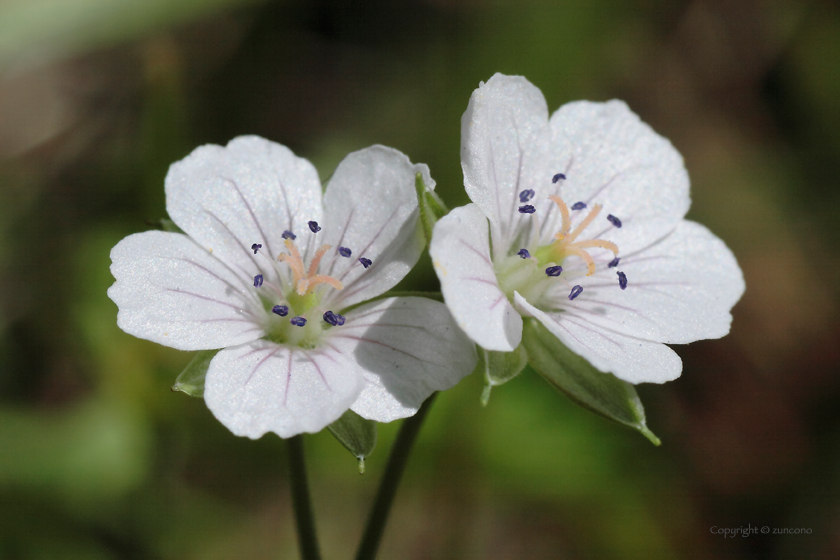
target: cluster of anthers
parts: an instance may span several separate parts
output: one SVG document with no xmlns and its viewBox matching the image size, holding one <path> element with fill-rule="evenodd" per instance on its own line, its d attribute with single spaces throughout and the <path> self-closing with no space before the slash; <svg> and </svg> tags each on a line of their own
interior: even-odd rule
<svg viewBox="0 0 840 560">
<path fill-rule="evenodd" d="M 267 309 L 276 316 L 285 317 L 292 314 L 289 324 L 296 327 L 303 327 L 307 325 L 309 312 L 317 308 L 323 295 L 314 289 L 318 286 L 325 285 L 341 291 L 344 287 L 342 282 L 334 277 L 318 273 L 320 262 L 332 246 L 328 244 L 321 245 L 316 251 L 307 268 L 295 243 L 297 237 L 292 231 L 286 230 L 281 236 L 288 252 L 279 254 L 274 260 L 269 257 L 273 268 L 277 268 L 277 263 L 285 263 L 289 266 L 292 276 L 291 286 L 282 286 L 267 281 L 262 273 L 256 275 L 253 280 L 253 287 L 260 290 L 260 298 Z M 273 338 L 280 342 L 300 342 L 300 337 L 290 336 L 284 325 L 280 324 L 269 330 L 269 338 Z M 322 316 L 324 321 L 332 326 L 342 326 L 345 322 L 345 317 L 328 309 Z M 337 252 L 342 258 L 352 258 L 352 250 L 347 247 L 339 247 Z M 313 234 L 317 234 L 321 228 L 316 221 L 308 221 L 308 227 Z M 373 264 L 369 258 L 361 257 L 356 260 L 366 269 Z M 255 243 L 250 246 L 256 256 L 264 245 Z M 283 277 L 278 271 L 278 279 Z"/>
<path fill-rule="evenodd" d="M 552 194 L 548 198 L 558 206 L 561 217 L 561 230 L 554 235 L 554 241 L 537 249 L 533 258 L 527 249 L 523 248 L 516 254 L 525 260 L 535 258 L 540 265 L 548 265 L 544 270 L 546 277 L 559 277 L 563 271 L 562 264 L 567 257 L 575 256 L 583 260 L 587 270 L 586 276 L 592 276 L 596 270 L 596 263 L 588 250 L 595 248 L 601 248 L 612 252 L 614 257 L 607 265 L 607 268 L 616 268 L 620 262 L 618 246 L 613 242 L 602 239 L 589 239 L 577 241 L 579 236 L 596 220 L 603 208 L 601 204 L 594 204 L 588 213 L 572 231 L 572 212 L 578 212 L 587 208 L 587 204 L 581 201 L 574 203 L 570 209 L 560 196 Z M 533 214 L 536 210 L 534 206 L 528 203 L 536 194 L 532 188 L 519 193 L 519 202 L 523 205 L 518 208 L 520 214 Z M 626 273 L 616 270 L 620 289 L 625 290 L 628 284 Z M 574 285 L 567 299 L 574 300 L 584 291 L 582 285 Z M 622 228 L 622 221 L 610 213 L 606 218 L 614 228 Z M 552 179 L 552 183 L 567 179 L 564 173 L 556 173 Z"/>
</svg>

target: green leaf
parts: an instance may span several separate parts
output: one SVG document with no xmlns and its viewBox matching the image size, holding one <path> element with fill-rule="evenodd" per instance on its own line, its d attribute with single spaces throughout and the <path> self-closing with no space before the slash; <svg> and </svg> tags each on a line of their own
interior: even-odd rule
<svg viewBox="0 0 840 560">
<path fill-rule="evenodd" d="M 439 219 L 448 213 L 448 209 L 438 195 L 426 187 L 421 172 L 416 173 L 415 186 L 418 199 L 418 205 L 420 214 L 420 218 L 427 244 L 431 242 L 432 232 L 437 221 Z"/>
<path fill-rule="evenodd" d="M 348 409 L 338 420 L 328 426 L 329 430 L 338 441 L 358 459 L 358 466 L 360 474 L 364 474 L 365 466 L 364 459 L 371 454 L 376 446 L 377 434 L 376 422 L 365 419 Z"/>
<path fill-rule="evenodd" d="M 633 386 L 609 373 L 600 372 L 583 358 L 574 353 L 565 346 L 536 319 L 525 319 L 522 342 L 526 348 L 530 365 L 553 386 L 579 405 L 607 418 L 637 430 L 655 445 L 659 445 L 660 441 L 647 427 L 643 406 Z"/>
<path fill-rule="evenodd" d="M 523 371 L 527 364 L 528 357 L 525 348 L 521 345 L 511 352 L 505 352 L 489 351 L 479 348 L 479 365 L 482 369 L 485 381 L 485 387 L 481 399 L 482 405 L 486 406 L 489 400 L 491 388 L 503 384 L 517 376 Z"/>
<path fill-rule="evenodd" d="M 203 396 L 206 374 L 212 358 L 220 351 L 215 349 L 199 351 L 180 374 L 177 378 L 175 384 L 171 387 L 172 391 L 180 391 L 185 393 L 190 396 L 202 398 Z"/>
</svg>

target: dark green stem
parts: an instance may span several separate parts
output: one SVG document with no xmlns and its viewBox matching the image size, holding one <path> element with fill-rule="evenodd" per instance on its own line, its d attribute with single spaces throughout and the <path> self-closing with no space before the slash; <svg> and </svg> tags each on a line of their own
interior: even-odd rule
<svg viewBox="0 0 840 560">
<path fill-rule="evenodd" d="M 436 397 L 436 392 L 426 400 L 415 415 L 404 420 L 392 448 L 385 471 L 383 475 L 377 495 L 369 516 L 364 534 L 356 556 L 356 560 L 373 560 L 377 553 L 394 497 L 413 445 L 427 413 Z"/>
<path fill-rule="evenodd" d="M 298 435 L 288 439 L 289 464 L 290 470 L 289 475 L 292 503 L 296 522 L 301 560 L 320 560 L 320 556 L 305 467 L 302 435 Z"/>
</svg>

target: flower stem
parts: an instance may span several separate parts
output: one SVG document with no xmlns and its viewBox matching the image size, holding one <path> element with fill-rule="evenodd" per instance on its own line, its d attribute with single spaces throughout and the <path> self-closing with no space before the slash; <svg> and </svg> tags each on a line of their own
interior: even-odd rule
<svg viewBox="0 0 840 560">
<path fill-rule="evenodd" d="M 293 509 L 296 521 L 300 553 L 302 560 L 320 560 L 320 554 L 318 546 L 314 520 L 305 468 L 303 441 L 301 434 L 288 439 L 289 463 L 290 470 L 289 478 Z"/>
<path fill-rule="evenodd" d="M 357 551 L 356 560 L 373 560 L 376 556 L 394 497 L 413 445 L 427 413 L 437 394 L 433 393 L 423 404 L 415 415 L 404 420 L 393 446 L 380 485 L 375 501 L 370 513 L 362 540 Z"/>
</svg>

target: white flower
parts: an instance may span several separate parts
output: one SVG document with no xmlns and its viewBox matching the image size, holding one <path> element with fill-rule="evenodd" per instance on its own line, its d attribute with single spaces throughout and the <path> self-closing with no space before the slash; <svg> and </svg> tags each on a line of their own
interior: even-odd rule
<svg viewBox="0 0 840 560">
<path fill-rule="evenodd" d="M 700 224 L 682 219 L 690 205 L 688 176 L 679 153 L 619 101 L 596 103 L 583 101 L 566 104 L 549 118 L 544 95 L 524 78 L 497 75 L 474 91 L 462 121 L 462 164 L 467 192 L 474 203 L 454 210 L 436 224 L 430 250 L 445 300 L 462 330 L 486 350 L 513 351 L 522 341 L 523 315 L 536 318 L 567 347 L 600 369 L 631 383 L 668 381 L 680 376 L 681 360 L 665 343 L 683 343 L 727 335 L 731 321 L 730 310 L 744 292 L 743 276 L 726 245 Z"/>
<path fill-rule="evenodd" d="M 111 252 L 115 282 L 107 294 L 119 306 L 118 325 L 127 333 L 181 350 L 223 349 L 213 359 L 207 372 L 204 397 L 213 414 L 235 434 L 256 438 L 271 430 L 282 437 L 321 430 L 349 408 L 366 418 L 384 422 L 412 415 L 433 391 L 450 388 L 475 367 L 475 346 L 459 331 L 444 304 L 423 298 L 403 297 L 383 299 L 342 311 L 386 292 L 401 280 L 417 261 L 423 247 L 414 183 L 417 171 L 433 187 L 426 164 L 413 165 L 401 152 L 378 145 L 349 155 L 340 163 L 323 195 L 315 167 L 283 146 L 257 137 L 239 137 L 226 146 L 204 145 L 170 168 L 165 184 L 168 215 L 187 235 L 157 231 L 134 234 L 122 240 Z"/>
</svg>

